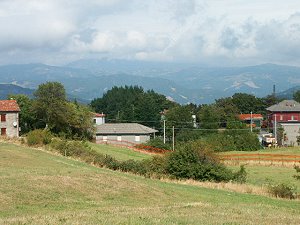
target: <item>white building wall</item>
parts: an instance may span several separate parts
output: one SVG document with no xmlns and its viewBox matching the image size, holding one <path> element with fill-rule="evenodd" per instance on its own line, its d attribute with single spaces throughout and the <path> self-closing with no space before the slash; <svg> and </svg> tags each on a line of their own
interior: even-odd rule
<svg viewBox="0 0 300 225">
<path fill-rule="evenodd" d="M 96 125 L 100 125 L 105 123 L 105 117 L 94 117 L 93 120 L 95 124 Z"/>
<path fill-rule="evenodd" d="M 284 130 L 285 135 L 286 133 L 287 140 L 282 143 L 289 146 L 298 146 L 297 140 L 297 136 L 300 136 L 299 130 L 300 128 L 300 123 L 288 123 L 286 124 L 280 124 L 280 125 Z"/>
</svg>

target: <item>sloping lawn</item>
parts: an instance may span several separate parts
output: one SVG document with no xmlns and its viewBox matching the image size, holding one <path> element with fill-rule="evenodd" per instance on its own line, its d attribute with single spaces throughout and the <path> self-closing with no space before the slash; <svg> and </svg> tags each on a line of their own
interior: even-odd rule
<svg viewBox="0 0 300 225">
<path fill-rule="evenodd" d="M 90 145 L 93 149 L 102 154 L 107 155 L 105 154 L 110 155 L 114 157 L 119 160 L 127 160 L 131 159 L 136 160 L 141 160 L 149 158 L 151 158 L 151 155 L 149 154 L 144 153 L 136 151 L 133 150 L 125 147 L 117 147 L 110 145 L 100 144 L 90 143 Z"/>
<path fill-rule="evenodd" d="M 260 196 L 204 188 L 188 185 L 168 183 L 105 169 L 100 169 L 77 161 L 34 149 L 22 147 L 11 144 L 0 143 L 0 224 L 130 224 L 299 224 L 300 218 L 300 202 L 276 199 Z"/>
</svg>

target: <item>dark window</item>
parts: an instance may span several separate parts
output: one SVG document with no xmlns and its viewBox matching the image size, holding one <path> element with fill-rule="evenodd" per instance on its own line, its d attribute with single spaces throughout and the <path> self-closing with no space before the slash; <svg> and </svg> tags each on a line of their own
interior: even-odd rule
<svg viewBox="0 0 300 225">
<path fill-rule="evenodd" d="M 1 128 L 1 134 L 2 136 L 6 136 L 6 128 Z"/>
<path fill-rule="evenodd" d="M 1 122 L 5 122 L 6 120 L 6 114 L 1 114 Z"/>
</svg>

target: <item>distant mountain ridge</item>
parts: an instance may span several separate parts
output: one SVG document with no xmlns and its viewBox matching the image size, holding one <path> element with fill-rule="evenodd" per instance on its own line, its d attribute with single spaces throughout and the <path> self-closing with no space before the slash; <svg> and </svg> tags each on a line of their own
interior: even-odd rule
<svg viewBox="0 0 300 225">
<path fill-rule="evenodd" d="M 8 95 L 13 94 L 22 94 L 26 95 L 30 97 L 34 96 L 33 95 L 34 90 L 28 88 L 24 88 L 13 84 L 0 84 L 0 99 L 4 99 L 4 100 L 8 98 Z"/>
<path fill-rule="evenodd" d="M 115 86 L 134 85 L 142 86 L 145 89 L 152 89 L 157 92 L 163 94 L 177 102 L 185 104 L 190 102 L 198 104 L 210 103 L 219 98 L 230 96 L 237 92 L 243 92 L 253 94 L 259 97 L 262 97 L 272 93 L 273 84 L 275 84 L 278 93 L 294 87 L 300 85 L 300 67 L 269 64 L 264 64 L 255 66 L 239 67 L 220 67 L 212 68 L 186 64 L 158 63 L 139 62 L 122 60 L 85 60 L 71 63 L 65 66 L 50 66 L 42 64 L 8 65 L 4 66 L 0 66 L 0 83 L 6 83 L 15 84 L 25 88 L 36 89 L 38 85 L 47 81 L 58 81 L 64 84 L 68 93 L 77 98 L 85 99 L 89 101 L 97 97 L 101 97 L 103 93 Z"/>
</svg>

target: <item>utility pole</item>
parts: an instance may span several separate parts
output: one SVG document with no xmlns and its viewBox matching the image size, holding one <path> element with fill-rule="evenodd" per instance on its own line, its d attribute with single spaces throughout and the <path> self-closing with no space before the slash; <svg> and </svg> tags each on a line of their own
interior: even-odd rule
<svg viewBox="0 0 300 225">
<path fill-rule="evenodd" d="M 253 132 L 252 123 L 252 110 L 250 114 L 251 115 L 250 120 L 250 128 L 251 132 Z"/>
<path fill-rule="evenodd" d="M 173 130 L 172 143 L 173 143 L 172 148 L 174 152 L 175 149 L 175 136 L 174 131 L 175 129 L 173 125 L 172 132 Z"/>
<path fill-rule="evenodd" d="M 277 144 L 277 120 L 276 113 L 274 114 L 275 118 L 274 124 L 275 122 L 274 127 L 274 131 L 275 141 Z"/>
<path fill-rule="evenodd" d="M 163 133 L 164 137 L 163 135 L 163 141 L 165 145 L 166 142 L 166 126 L 165 122 L 166 122 L 164 119 L 163 124 Z"/>
</svg>

